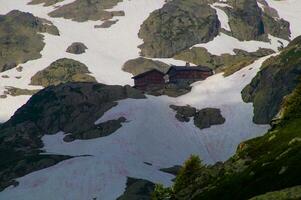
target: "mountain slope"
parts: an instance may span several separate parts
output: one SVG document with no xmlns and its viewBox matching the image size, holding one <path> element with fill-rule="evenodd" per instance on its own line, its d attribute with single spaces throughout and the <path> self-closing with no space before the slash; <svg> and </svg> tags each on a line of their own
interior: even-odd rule
<svg viewBox="0 0 301 200">
<path fill-rule="evenodd" d="M 301 71 L 301 36 L 294 40 L 277 56 L 272 57 L 265 61 L 262 66 L 261 70 L 252 81 L 242 92 L 243 99 L 247 102 L 254 102 L 254 122 L 264 124 L 268 123 L 275 117 L 279 110 L 283 97 L 291 93 L 292 91 L 300 81 Z"/>
<path fill-rule="evenodd" d="M 268 87 L 278 85 L 266 83 L 266 78 L 272 75 L 277 80 L 293 80 L 294 84 L 289 86 L 293 89 L 286 92 L 287 96 L 283 99 L 284 95 L 282 89 L 275 89 L 272 93 L 277 95 L 280 100 L 274 98 L 261 98 L 262 102 L 256 105 L 271 105 L 282 103 L 276 108 L 280 114 L 278 120 L 272 122 L 272 128 L 263 136 L 241 143 L 238 147 L 236 154 L 224 163 L 220 163 L 210 166 L 202 165 L 199 161 L 192 157 L 186 164 L 176 179 L 174 186 L 170 189 L 163 189 L 158 186 L 155 199 L 246 199 L 269 192 L 274 192 L 266 195 L 266 199 L 290 199 L 289 197 L 280 197 L 286 194 L 285 191 L 276 191 L 297 186 L 301 184 L 301 176 L 299 168 L 301 167 L 301 137 L 300 133 L 301 127 L 301 93 L 300 74 L 291 73 L 286 67 L 292 70 L 298 72 L 299 64 L 297 63 L 299 56 L 295 56 L 299 53 L 300 38 L 296 38 L 278 55 L 269 59 L 263 63 L 262 69 L 258 74 L 261 78 L 255 77 L 254 79 L 258 84 Z M 300 194 L 298 189 L 286 189 L 292 192 L 292 196 Z M 278 73 L 264 73 L 265 68 L 270 68 Z M 286 64 L 273 65 L 273 63 L 282 63 L 278 61 L 285 61 Z M 263 92 L 262 96 L 270 93 Z M 279 74 L 283 78 L 276 78 Z M 195 176 L 187 176 L 190 174 L 195 174 Z M 298 197 L 292 197 L 291 199 L 298 199 Z M 272 90 L 275 88 L 270 88 L 267 90 Z M 265 197 L 257 197 L 261 199 Z M 288 73 L 283 73 L 283 70 Z"/>
<path fill-rule="evenodd" d="M 0 0 L 0 13 L 5 14 L 14 9 L 31 13 L 52 22 L 61 33 L 57 37 L 43 32 L 45 46 L 41 52 L 41 58 L 27 62 L 13 69 L 0 73 L 0 97 L 5 94 L 7 98 L 0 98 L 0 139 L 1 153 L 8 157 L 8 162 L 0 163 L 0 180 L 1 186 L 0 199 L 28 200 L 37 199 L 70 199 L 74 200 L 97 199 L 135 198 L 141 188 L 147 192 L 140 197 L 149 198 L 149 193 L 155 182 L 171 187 L 175 175 L 168 170 L 180 165 L 192 154 L 197 154 L 207 165 L 228 160 L 241 142 L 261 135 L 269 129 L 270 125 L 258 125 L 253 123 L 253 105 L 242 101 L 241 90 L 253 80 L 262 63 L 270 56 L 261 57 L 286 46 L 288 42 L 288 24 L 279 18 L 283 16 L 289 23 L 292 18 L 279 12 L 281 2 L 272 3 L 267 1 L 270 6 L 275 4 L 280 16 L 274 9 L 272 15 L 268 5 L 263 6 L 254 0 L 243 0 L 239 2 L 251 3 L 253 9 L 247 10 L 248 6 L 239 7 L 239 12 L 256 15 L 256 20 L 249 16 L 241 16 L 244 26 L 253 22 L 261 26 L 264 15 L 269 15 L 268 30 L 259 36 L 253 37 L 246 41 L 232 33 L 233 20 L 224 8 L 236 1 L 223 2 L 212 0 L 190 1 L 138 0 L 109 1 L 95 0 L 34 1 L 35 3 L 44 2 L 52 4 L 48 6 L 41 4 L 31 5 L 29 0 Z M 124 71 L 122 66 L 127 66 L 126 70 L 135 73 L 155 67 L 165 70 L 172 64 L 184 65 L 185 60 L 171 58 L 174 52 L 167 56 L 158 55 L 156 59 L 141 57 L 139 46 L 145 42 L 137 36 L 142 31 L 145 23 L 154 38 L 164 32 L 174 39 L 167 41 L 181 50 L 189 51 L 193 47 L 202 47 L 215 59 L 225 53 L 232 60 L 238 60 L 242 53 L 247 55 L 263 48 L 267 49 L 265 54 L 252 58 L 253 64 L 245 64 L 246 68 L 237 67 L 226 77 L 221 73 L 216 74 L 203 81 L 192 84 L 190 93 L 174 98 L 163 96 L 142 95 L 129 86 L 115 86 L 119 85 L 134 84 L 130 74 Z M 80 62 L 79 72 L 87 73 L 99 83 L 70 83 L 72 79 L 59 77 L 59 82 L 49 82 L 46 88 L 30 85 L 32 77 L 39 71 L 46 72 L 47 78 L 55 78 L 46 67 L 63 58 Z M 194 120 L 178 121 L 176 112 L 171 106 L 184 107 L 188 105 L 199 111 L 215 110 L 221 121 L 208 128 L 194 124 Z M 207 39 L 194 38 L 194 33 L 187 37 L 187 29 L 202 30 L 193 26 L 210 20 L 215 28 L 213 36 L 207 29 L 202 36 Z M 83 44 L 87 48 L 84 54 L 71 54 L 65 51 L 74 42 Z M 22 91 L 42 90 L 31 97 L 29 95 L 13 96 L 13 92 L 7 94 L 7 88 L 16 88 Z M 288 4 L 285 9 L 294 11 L 293 16 L 300 16 L 295 8 L 300 4 L 291 0 L 285 0 Z M 106 13 L 116 23 L 106 28 L 99 28 L 109 22 L 98 15 L 101 11 Z M 164 16 L 159 15 L 159 27 L 155 26 L 147 20 L 164 10 Z M 166 16 L 176 27 L 160 23 L 160 17 Z M 293 23 L 290 27 L 293 37 L 299 31 L 298 23 Z M 106 1 L 110 9 L 103 10 L 103 7 L 92 7 Z M 56 70 L 70 69 L 70 65 L 63 62 Z M 235 171 L 246 162 L 233 163 Z M 170 4 L 180 13 L 170 13 Z M 124 16 L 113 15 L 119 11 L 124 11 Z M 204 5 L 202 9 L 191 5 L 192 1 L 196 5 Z M 202 10 L 203 14 L 194 14 L 194 10 Z M 188 27 L 186 22 L 181 22 L 181 18 L 189 20 Z M 256 194 L 247 190 L 248 197 Z M 52 17 L 50 13 L 57 13 L 58 17 Z M 68 76 L 74 72 L 66 70 Z M 201 115 L 197 115 L 198 120 L 202 120 Z M 156 42 L 153 37 L 150 42 Z M 271 190 L 277 188 L 271 185 Z M 281 24 L 283 29 L 278 29 Z"/>
</svg>

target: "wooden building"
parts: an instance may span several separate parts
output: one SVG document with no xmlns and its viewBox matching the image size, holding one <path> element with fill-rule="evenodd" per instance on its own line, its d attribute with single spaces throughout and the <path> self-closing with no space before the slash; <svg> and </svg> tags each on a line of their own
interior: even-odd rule
<svg viewBox="0 0 301 200">
<path fill-rule="evenodd" d="M 146 90 L 147 88 L 154 87 L 164 87 L 165 83 L 165 79 L 164 78 L 165 74 L 162 72 L 156 69 L 151 69 L 153 70 L 148 71 L 133 77 L 135 86 L 134 87 L 141 90 Z"/>
<path fill-rule="evenodd" d="M 199 66 L 189 66 L 189 64 L 186 64 L 186 66 L 171 66 L 167 72 L 166 74 L 168 75 L 169 83 L 171 83 L 179 85 L 185 85 L 190 84 L 197 81 L 203 80 L 210 76 L 214 74 L 214 71 L 211 69 L 207 67 Z"/>
</svg>

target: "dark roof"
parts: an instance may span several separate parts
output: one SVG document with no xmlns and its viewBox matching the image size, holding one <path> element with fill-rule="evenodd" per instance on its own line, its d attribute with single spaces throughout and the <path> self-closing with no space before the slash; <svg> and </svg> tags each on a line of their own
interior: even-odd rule
<svg viewBox="0 0 301 200">
<path fill-rule="evenodd" d="M 131 78 L 134 79 L 139 78 L 144 76 L 152 72 L 158 72 L 164 76 L 165 74 L 162 72 L 156 69 L 152 69 L 150 70 L 145 72 L 137 75 Z"/>
<path fill-rule="evenodd" d="M 171 66 L 167 72 L 166 74 L 168 74 L 172 69 L 176 71 L 197 71 L 210 72 L 214 71 L 211 68 L 203 66 Z"/>
</svg>

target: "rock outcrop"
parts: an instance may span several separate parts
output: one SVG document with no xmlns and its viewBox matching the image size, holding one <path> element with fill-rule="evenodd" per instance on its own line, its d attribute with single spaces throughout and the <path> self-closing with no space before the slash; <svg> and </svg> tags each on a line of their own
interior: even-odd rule
<svg viewBox="0 0 301 200">
<path fill-rule="evenodd" d="M 144 95 L 129 86 L 111 86 L 95 83 L 69 83 L 56 86 L 51 86 L 33 95 L 27 103 L 19 109 L 16 112 L 8 121 L 0 125 L 0 151 L 1 157 L 0 166 L 0 190 L 10 185 L 15 183 L 14 179 L 36 170 L 47 167 L 70 157 L 66 156 L 39 155 L 43 146 L 41 138 L 46 134 L 54 134 L 60 131 L 67 133 L 65 140 L 69 142 L 75 139 L 87 139 L 107 136 L 117 130 L 126 119 L 123 117 L 98 124 L 94 123 L 107 111 L 118 104 L 117 101 L 128 98 L 144 98 Z"/>
<path fill-rule="evenodd" d="M 161 9 L 155 11 L 146 19 L 142 25 L 138 35 L 145 42 L 140 47 L 141 51 L 141 55 L 149 57 L 159 57 L 163 58 L 167 57 L 171 57 L 177 53 L 195 44 L 208 42 L 214 38 L 219 32 L 220 24 L 215 10 L 209 6 L 207 0 L 188 0 L 184 1 L 180 0 L 176 0 L 172 1 L 168 1 Z"/>
<path fill-rule="evenodd" d="M 75 42 L 73 43 L 67 48 L 66 52 L 74 54 L 80 54 L 85 53 L 86 49 L 88 49 L 85 44 L 79 42 Z"/>
<path fill-rule="evenodd" d="M 138 57 L 140 58 L 133 59 L 126 62 L 123 66 L 123 70 L 132 74 L 135 76 L 137 75 L 153 69 L 156 69 L 164 73 L 166 73 L 170 67 L 170 66 L 162 62 L 144 58 L 142 57 Z"/>
<path fill-rule="evenodd" d="M 289 23 L 282 19 L 277 20 L 261 10 L 261 9 L 258 5 L 256 0 L 230 0 L 226 2 L 231 6 L 229 7 L 224 7 L 220 8 L 225 11 L 229 18 L 229 23 L 231 30 L 231 35 L 240 40 L 263 40 L 267 41 L 267 34 L 271 34 L 271 35 L 285 39 L 289 39 L 290 34 Z"/>
<path fill-rule="evenodd" d="M 206 108 L 197 112 L 194 118 L 194 124 L 200 129 L 208 128 L 214 125 L 219 125 L 224 124 L 226 120 L 225 119 L 221 114 L 221 112 L 219 109 L 213 108 Z"/>
<path fill-rule="evenodd" d="M 63 1 L 65 0 L 33 0 L 27 4 L 30 5 L 43 4 L 43 6 L 50 6 Z"/>
<path fill-rule="evenodd" d="M 208 50 L 202 47 L 193 47 L 193 48 L 185 50 L 181 52 L 174 56 L 175 59 L 183 60 L 198 65 L 207 66 L 218 71 L 224 71 L 226 76 L 230 75 L 246 66 L 250 64 L 259 58 L 265 56 L 266 56 L 276 52 L 272 51 L 274 50 L 261 48 L 256 51 L 252 52 L 248 52 L 240 49 L 234 49 L 235 55 L 227 54 L 218 55 L 214 55 L 208 52 Z"/>
<path fill-rule="evenodd" d="M 284 97 L 292 92 L 300 80 L 301 72 L 301 37 L 299 37 L 294 40 L 277 56 L 272 57 L 267 60 L 263 63 L 260 71 L 252 81 L 249 85 L 246 86 L 242 92 L 242 97 L 245 102 L 253 102 L 254 106 L 254 122 L 260 124 L 266 124 L 270 122 L 272 118 L 276 116 L 278 112 Z"/>
<path fill-rule="evenodd" d="M 49 21 L 38 18 L 29 13 L 25 13 L 17 10 L 14 10 L 5 15 L 0 15 L 0 55 L 0 72 L 6 71 L 15 67 L 20 63 L 24 63 L 30 60 L 37 59 L 41 57 L 40 53 L 44 47 L 43 36 L 40 32 L 47 33 L 55 35 L 59 35 L 58 29 L 53 25 Z"/>
<path fill-rule="evenodd" d="M 179 121 L 184 122 L 189 122 L 191 118 L 192 120 L 193 118 L 195 126 L 199 128 L 199 129 L 203 129 L 211 127 L 213 125 L 219 125 L 225 123 L 225 118 L 221 115 L 221 111 L 219 109 L 213 108 L 207 108 L 199 110 L 195 108 L 188 105 L 186 106 L 182 106 L 170 105 L 170 109 L 171 108 L 176 111 L 176 116 L 175 116 Z"/>
<path fill-rule="evenodd" d="M 118 3 L 124 1 L 122 0 L 77 0 L 73 2 L 62 6 L 58 8 L 50 13 L 48 14 L 52 17 L 62 17 L 67 19 L 71 19 L 75 21 L 82 22 L 90 20 L 96 21 L 99 20 L 103 20 L 103 21 L 111 19 L 115 16 L 123 16 L 125 15 L 123 11 L 109 11 L 107 10 L 111 9 L 118 4 Z"/>
<path fill-rule="evenodd" d="M 46 68 L 41 71 L 37 72 L 31 79 L 31 85 L 40 85 L 45 87 L 53 85 L 57 85 L 62 83 L 73 82 L 96 82 L 95 78 L 90 75 L 87 66 L 80 62 L 75 60 L 66 58 L 62 58 L 52 63 Z"/>
<path fill-rule="evenodd" d="M 4 93 L 4 94 L 13 96 L 28 95 L 32 95 L 38 92 L 40 90 L 35 90 L 25 89 L 19 88 L 9 86 L 5 87 L 6 91 Z"/>
</svg>

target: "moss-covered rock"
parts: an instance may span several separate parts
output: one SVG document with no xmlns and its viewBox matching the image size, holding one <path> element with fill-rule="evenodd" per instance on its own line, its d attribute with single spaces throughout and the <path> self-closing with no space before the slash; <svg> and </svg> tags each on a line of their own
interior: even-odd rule
<svg viewBox="0 0 301 200">
<path fill-rule="evenodd" d="M 271 119 L 275 117 L 278 112 L 284 97 L 292 92 L 298 83 L 301 75 L 301 43 L 300 36 L 294 40 L 277 56 L 272 57 L 265 61 L 262 66 L 260 71 L 248 86 L 246 86 L 242 92 L 242 97 L 245 102 L 253 102 L 254 106 L 254 117 L 253 119 L 255 123 L 264 124 L 269 123 Z"/>
<path fill-rule="evenodd" d="M 73 82 L 96 82 L 95 78 L 90 75 L 87 66 L 86 66 L 82 63 L 74 60 L 72 59 L 64 58 L 56 61 L 52 63 L 48 67 L 43 70 L 36 73 L 31 79 L 31 85 L 40 85 L 46 87 L 52 85 L 57 85 L 62 83 Z"/>
<path fill-rule="evenodd" d="M 67 19 L 71 19 L 75 21 L 82 22 L 90 20 L 96 21 L 99 20 L 108 20 L 114 17 L 115 16 L 124 16 L 124 12 L 122 11 L 108 11 L 108 9 L 110 9 L 117 5 L 118 3 L 124 1 L 122 0 L 77 0 L 73 2 L 62 6 L 58 8 L 50 13 L 48 14 L 52 17 L 62 17 Z"/>
<path fill-rule="evenodd" d="M 185 50 L 181 52 L 174 56 L 175 59 L 183 60 L 187 62 L 193 63 L 197 65 L 207 66 L 218 71 L 225 71 L 224 76 L 228 76 L 248 65 L 255 61 L 257 59 L 261 57 L 269 55 L 276 52 L 270 49 L 260 48 L 254 52 L 249 52 L 239 49 L 234 49 L 235 55 L 227 54 L 223 54 L 219 56 L 209 53 L 208 50 L 202 47 L 193 47 L 193 48 Z"/>
<path fill-rule="evenodd" d="M 73 43 L 67 48 L 66 52 L 74 54 L 80 54 L 85 53 L 86 49 L 88 49 L 85 44 L 79 42 L 75 42 Z"/>
<path fill-rule="evenodd" d="M 139 46 L 141 50 L 141 55 L 149 57 L 171 57 L 177 53 L 195 44 L 211 41 L 219 32 L 220 24 L 215 10 L 209 6 L 207 0 L 188 0 L 184 1 L 180 0 L 172 0 L 174 1 L 169 1 L 160 9 L 153 12 L 143 23 L 139 32 L 139 37 L 145 42 Z"/>
<path fill-rule="evenodd" d="M 6 94 L 13 96 L 28 95 L 32 95 L 38 92 L 40 90 L 36 90 L 24 89 L 19 88 L 8 86 L 4 88 L 6 88 Z"/>
<path fill-rule="evenodd" d="M 65 0 L 33 0 L 27 4 L 31 5 L 42 4 L 45 6 L 50 6 L 63 1 Z"/>
<path fill-rule="evenodd" d="M 265 194 L 254 197 L 249 200 L 294 200 L 301 199 L 301 186 L 296 186 L 294 187 L 288 188 L 281 190 L 277 191 L 269 192 Z"/>
<path fill-rule="evenodd" d="M 166 73 L 170 67 L 170 66 L 162 62 L 144 58 L 142 57 L 138 57 L 140 58 L 133 59 L 126 62 L 123 66 L 123 70 L 132 74 L 135 76 L 137 75 L 153 69 L 156 69 L 164 73 Z"/>
<path fill-rule="evenodd" d="M 51 86 L 33 95 L 27 103 L 15 112 L 11 119 L 0 125 L 0 154 L 1 158 L 0 165 L 0 191 L 11 184 L 15 184 L 14 179 L 36 170 L 47 167 L 70 157 L 64 156 L 48 157 L 48 155 L 39 155 L 43 146 L 41 138 L 46 134 L 55 134 L 60 131 L 66 132 L 71 139 L 86 139 L 106 136 L 112 133 L 119 128 L 121 123 L 125 122 L 125 118 L 121 118 L 97 124 L 94 123 L 107 111 L 118 104 L 117 101 L 128 98 L 144 98 L 140 91 L 134 89 L 129 86 L 111 86 L 95 83 L 69 83 L 56 86 Z M 31 161 L 27 162 L 28 158 Z"/>
<path fill-rule="evenodd" d="M 37 59 L 41 57 L 40 53 L 44 47 L 43 36 L 40 32 L 46 32 L 55 35 L 59 34 L 57 28 L 50 23 L 45 20 L 36 17 L 29 13 L 25 13 L 17 10 L 14 10 L 5 15 L 0 15 L 0 72 L 8 70 L 15 67 L 20 63 L 24 63 L 30 60 Z"/>
<path fill-rule="evenodd" d="M 123 195 L 117 198 L 117 200 L 150 200 L 151 198 L 151 194 L 154 190 L 155 186 L 155 184 L 147 180 L 128 177 L 126 185 L 126 189 Z"/>
</svg>

